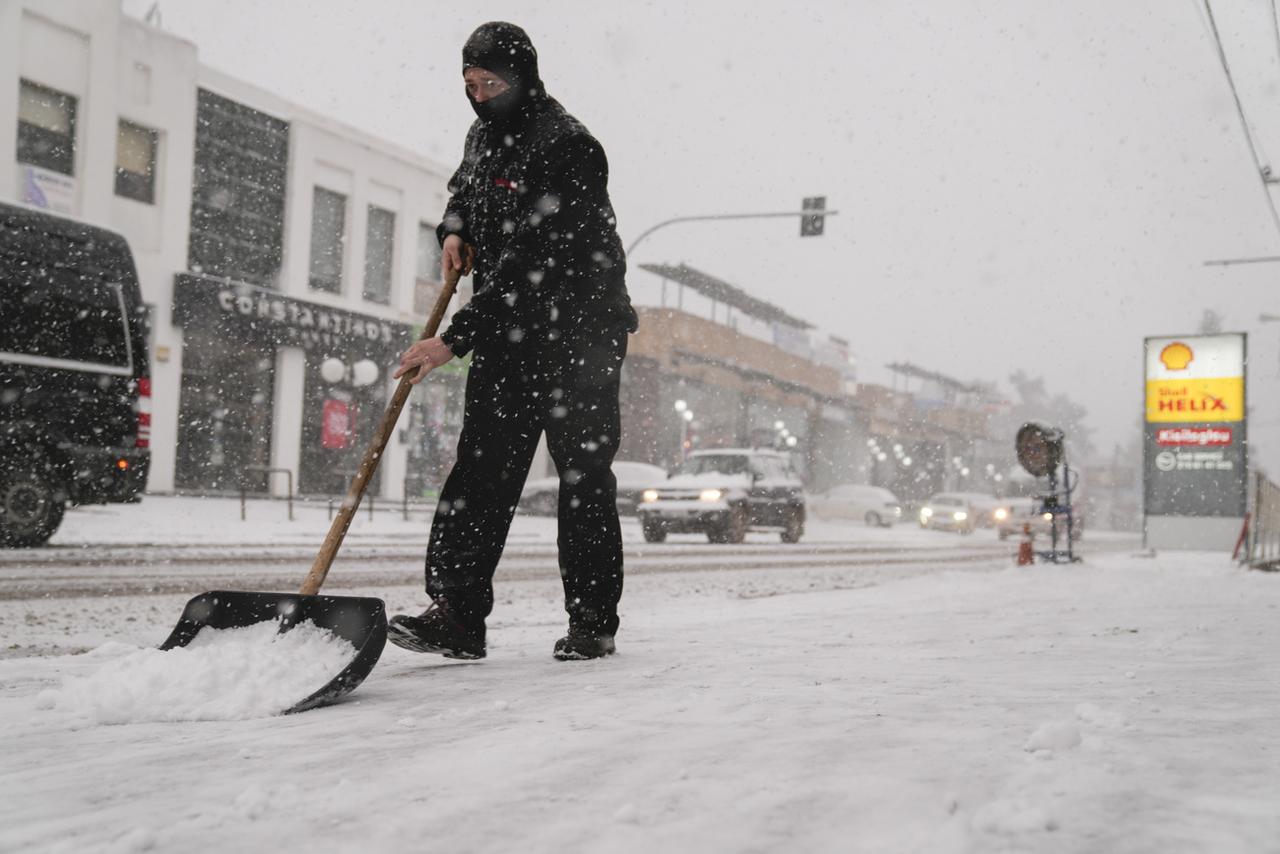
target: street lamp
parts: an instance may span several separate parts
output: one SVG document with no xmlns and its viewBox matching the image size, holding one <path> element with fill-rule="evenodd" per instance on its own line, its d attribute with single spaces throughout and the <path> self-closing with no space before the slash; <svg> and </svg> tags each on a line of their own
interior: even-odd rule
<svg viewBox="0 0 1280 854">
<path fill-rule="evenodd" d="M 681 459 L 687 458 L 688 450 L 688 431 L 690 423 L 693 419 L 694 415 L 691 409 L 689 409 L 686 401 L 682 399 L 677 399 L 674 404 L 674 409 L 678 414 L 681 427 L 681 437 L 680 441 Z"/>
</svg>

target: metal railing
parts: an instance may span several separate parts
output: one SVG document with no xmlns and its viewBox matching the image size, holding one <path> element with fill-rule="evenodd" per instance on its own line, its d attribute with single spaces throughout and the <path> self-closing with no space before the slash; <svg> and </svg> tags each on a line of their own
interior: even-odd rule
<svg viewBox="0 0 1280 854">
<path fill-rule="evenodd" d="M 288 517 L 289 521 L 294 521 L 294 503 L 293 475 L 291 469 L 251 465 L 245 467 L 241 470 L 240 487 L 239 491 L 240 497 L 240 508 L 242 521 L 247 520 L 247 485 L 245 475 L 249 473 L 265 474 L 269 483 L 270 475 L 283 473 L 287 480 L 287 495 Z"/>
<path fill-rule="evenodd" d="M 1280 570 L 1280 486 L 1258 472 L 1255 476 L 1255 490 L 1253 506 L 1247 531 L 1243 562 L 1253 568 Z"/>
<path fill-rule="evenodd" d="M 361 498 L 361 502 L 366 508 L 369 515 L 369 520 L 373 521 L 374 517 L 376 498 L 376 494 L 370 490 Z M 337 496 L 330 495 L 328 499 L 328 516 L 331 521 L 337 508 L 341 502 Z M 358 469 L 347 469 L 334 472 L 347 480 L 353 479 L 358 474 Z"/>
<path fill-rule="evenodd" d="M 424 489 L 423 484 L 429 480 L 424 475 L 417 473 L 406 473 L 402 486 L 402 517 L 404 521 L 409 521 L 411 505 L 422 504 L 429 512 L 434 513 L 437 503 L 438 491 L 434 489 L 428 490 Z M 416 492 L 412 502 L 409 496 Z"/>
</svg>

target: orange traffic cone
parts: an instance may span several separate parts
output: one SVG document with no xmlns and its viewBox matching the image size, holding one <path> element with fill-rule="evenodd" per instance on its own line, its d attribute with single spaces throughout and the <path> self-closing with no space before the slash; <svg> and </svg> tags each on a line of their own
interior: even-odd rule
<svg viewBox="0 0 1280 854">
<path fill-rule="evenodd" d="M 1017 555 L 1016 564 L 1020 566 L 1030 565 L 1034 563 L 1034 554 L 1032 542 L 1032 535 L 1029 523 L 1024 523 L 1023 535 L 1019 544 Z"/>
</svg>

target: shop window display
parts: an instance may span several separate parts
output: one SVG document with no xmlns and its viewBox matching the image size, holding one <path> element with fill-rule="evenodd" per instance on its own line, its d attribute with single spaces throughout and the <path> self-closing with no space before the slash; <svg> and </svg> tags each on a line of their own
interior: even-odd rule
<svg viewBox="0 0 1280 854">
<path fill-rule="evenodd" d="M 242 483 L 251 491 L 267 491 L 266 475 L 246 472 L 246 467 L 270 465 L 275 349 L 255 346 L 211 334 L 188 334 L 183 363 L 176 484 L 181 489 L 218 492 L 238 491 Z"/>
<path fill-rule="evenodd" d="M 369 444 L 386 404 L 386 379 L 383 368 L 369 359 L 346 359 L 319 352 L 307 353 L 304 401 L 302 442 L 300 453 L 299 492 L 306 494 L 340 495 L 345 493 Z M 379 494 L 382 472 L 378 469 L 369 483 L 368 494 Z"/>
</svg>

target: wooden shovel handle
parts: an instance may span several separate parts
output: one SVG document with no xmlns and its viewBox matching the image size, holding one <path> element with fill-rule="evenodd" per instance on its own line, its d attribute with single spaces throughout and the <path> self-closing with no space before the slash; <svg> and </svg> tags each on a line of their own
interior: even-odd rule
<svg viewBox="0 0 1280 854">
<path fill-rule="evenodd" d="M 413 389 L 412 376 L 408 374 L 402 376 L 376 430 L 339 510 L 299 592 L 303 595 L 316 595 L 322 586 L 384 451 L 404 405 Z M 424 340 L 435 336 L 462 275 L 470 272 L 474 253 L 468 246 L 463 270 L 452 270 L 446 274 L 442 290 L 419 339 Z"/>
</svg>

